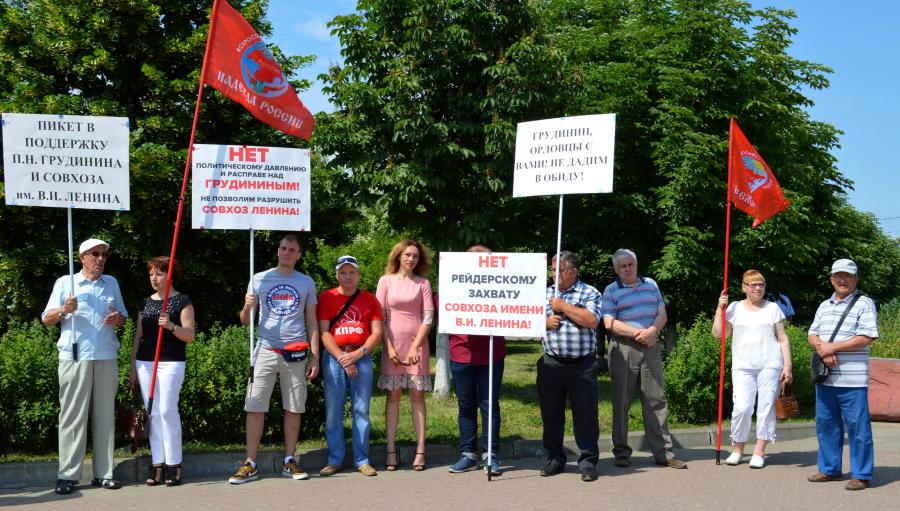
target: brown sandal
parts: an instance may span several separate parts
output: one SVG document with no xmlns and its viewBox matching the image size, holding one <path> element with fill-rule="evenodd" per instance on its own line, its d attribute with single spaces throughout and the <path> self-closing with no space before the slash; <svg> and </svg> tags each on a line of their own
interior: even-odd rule
<svg viewBox="0 0 900 511">
<path fill-rule="evenodd" d="M 414 471 L 420 472 L 425 470 L 426 466 L 423 460 L 423 463 L 419 464 L 412 464 Z M 416 452 L 415 455 L 418 456 L 420 455 L 424 457 L 425 453 L 423 452 Z"/>
<path fill-rule="evenodd" d="M 389 472 L 396 471 L 399 464 L 399 457 L 397 451 L 388 451 L 386 453 L 385 470 Z M 387 462 L 389 455 L 394 455 L 394 459 L 395 463 L 391 464 Z"/>
<path fill-rule="evenodd" d="M 146 480 L 146 484 L 149 486 L 156 486 L 163 482 L 164 478 L 164 464 L 154 464 L 150 466 L 148 478 Z"/>
</svg>

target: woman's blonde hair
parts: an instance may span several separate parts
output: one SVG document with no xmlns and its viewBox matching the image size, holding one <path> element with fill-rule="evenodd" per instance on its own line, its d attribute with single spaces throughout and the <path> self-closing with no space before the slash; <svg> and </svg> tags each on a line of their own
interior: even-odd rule
<svg viewBox="0 0 900 511">
<path fill-rule="evenodd" d="M 756 281 L 758 280 L 764 283 L 766 282 L 764 277 L 761 272 L 754 269 L 751 269 L 744 272 L 742 279 L 742 283 L 746 284 L 752 281 Z"/>
<path fill-rule="evenodd" d="M 388 275 L 397 273 L 400 266 L 400 257 L 403 251 L 410 246 L 415 246 L 419 253 L 419 259 L 417 264 L 412 273 L 425 278 L 430 270 L 431 266 L 430 256 L 426 248 L 418 241 L 410 239 L 406 239 L 395 244 L 390 253 L 385 268 L 385 274 Z"/>
</svg>

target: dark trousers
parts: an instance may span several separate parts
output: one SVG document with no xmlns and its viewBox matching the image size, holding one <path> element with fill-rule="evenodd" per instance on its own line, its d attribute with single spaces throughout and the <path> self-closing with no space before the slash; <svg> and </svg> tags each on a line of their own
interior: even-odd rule
<svg viewBox="0 0 900 511">
<path fill-rule="evenodd" d="M 476 438 L 478 427 L 478 412 L 480 408 L 482 422 L 481 448 L 483 453 L 487 451 L 487 428 L 489 408 L 488 394 L 490 366 L 455 362 L 451 360 L 450 366 L 458 402 L 458 424 L 460 435 L 460 453 L 474 455 L 478 453 Z M 491 450 L 493 458 L 497 457 L 499 448 L 500 412 L 499 401 L 500 389 L 505 361 L 501 360 L 493 364 L 493 384 L 491 400 L 492 412 L 492 440 Z"/>
<path fill-rule="evenodd" d="M 565 464 L 566 458 L 563 448 L 566 400 L 567 396 L 572 411 L 574 436 L 580 452 L 578 460 L 579 467 L 594 466 L 598 462 L 599 450 L 598 442 L 599 436 L 597 375 L 597 357 L 593 354 L 577 359 L 567 359 L 555 358 L 545 354 L 537 363 L 537 383 L 543 428 L 543 446 L 548 460 L 554 460 Z"/>
</svg>

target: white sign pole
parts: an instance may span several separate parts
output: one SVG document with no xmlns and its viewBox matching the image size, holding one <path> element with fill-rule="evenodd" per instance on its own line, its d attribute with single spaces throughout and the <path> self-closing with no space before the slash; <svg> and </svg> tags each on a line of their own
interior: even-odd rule
<svg viewBox="0 0 900 511">
<path fill-rule="evenodd" d="M 556 255 L 555 288 L 554 296 L 557 297 L 561 294 L 558 287 L 561 263 L 560 264 L 559 255 L 561 251 L 562 224 L 563 218 L 563 200 L 564 196 L 560 194 L 559 199 L 558 230 Z"/>
<path fill-rule="evenodd" d="M 253 383 L 254 379 L 254 366 L 255 359 L 254 355 L 255 347 L 255 315 L 256 307 L 252 306 L 250 312 L 250 319 L 249 323 L 250 329 L 250 339 L 249 343 L 250 349 L 250 382 Z M 254 257 L 255 253 L 254 246 L 254 231 L 252 227 L 249 229 L 250 245 L 250 259 L 249 268 L 251 288 L 252 290 L 252 286 L 254 274 Z"/>
<path fill-rule="evenodd" d="M 489 356 L 488 360 L 489 368 L 488 395 L 488 423 L 485 427 L 488 429 L 487 442 L 487 462 L 485 466 L 487 474 L 488 481 L 491 481 L 492 472 L 491 474 L 493 430 L 493 384 L 494 362 L 494 337 L 492 334 L 489 339 Z"/>
<path fill-rule="evenodd" d="M 69 271 L 71 295 L 75 296 L 74 274 L 73 251 L 73 232 L 72 205 L 70 204 L 67 209 L 67 227 L 68 237 Z M 72 314 L 68 314 L 65 319 L 72 318 L 71 325 L 73 345 L 73 360 L 78 362 L 78 351 L 75 322 L 74 318 Z M 60 323 L 62 329 L 62 323 L 63 319 L 61 316 Z"/>
</svg>

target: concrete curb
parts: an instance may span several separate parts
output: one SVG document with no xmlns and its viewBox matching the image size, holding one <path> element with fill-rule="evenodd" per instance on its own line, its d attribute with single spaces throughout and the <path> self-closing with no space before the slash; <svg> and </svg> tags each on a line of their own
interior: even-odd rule
<svg viewBox="0 0 900 511">
<path fill-rule="evenodd" d="M 0 464 L 0 489 L 16 489 L 20 488 L 53 486 L 57 480 L 58 462 L 15 462 Z M 225 479 L 233 474 L 244 457 L 243 452 L 214 452 L 198 454 L 185 454 L 183 462 L 183 475 L 186 480 L 211 479 Z M 675 449 L 715 447 L 717 435 L 716 427 L 673 430 L 672 435 Z M 147 456 L 135 458 L 119 458 L 115 459 L 114 478 L 124 483 L 142 483 L 152 462 Z M 544 453 L 541 440 L 524 439 L 500 442 L 499 456 L 501 460 L 543 457 Z M 458 445 L 428 444 L 427 449 L 427 462 L 431 465 L 445 465 L 455 462 L 459 457 Z M 815 423 L 780 424 L 778 428 L 778 440 L 794 440 L 815 437 Z M 280 452 L 267 451 L 259 453 L 257 465 L 261 475 L 280 473 L 283 460 Z M 308 471 L 315 472 L 327 463 L 327 449 L 313 449 L 300 453 L 300 463 Z M 373 445 L 370 449 L 370 459 L 377 468 L 383 467 L 386 455 L 385 445 Z M 401 465 L 410 465 L 415 455 L 415 446 L 398 446 L 399 461 Z M 647 451 L 647 445 L 642 432 L 630 432 L 629 443 L 635 451 Z M 81 482 L 89 482 L 93 478 L 91 460 L 86 459 L 83 466 Z M 579 450 L 572 437 L 567 437 L 563 444 L 568 454 L 577 456 Z M 600 454 L 612 452 L 612 445 L 608 434 L 600 439 Z M 722 428 L 722 446 L 730 446 L 729 429 Z M 348 448 L 348 457 L 344 463 L 345 470 L 352 467 L 352 450 Z"/>
</svg>

